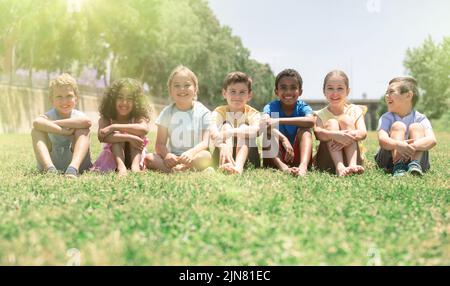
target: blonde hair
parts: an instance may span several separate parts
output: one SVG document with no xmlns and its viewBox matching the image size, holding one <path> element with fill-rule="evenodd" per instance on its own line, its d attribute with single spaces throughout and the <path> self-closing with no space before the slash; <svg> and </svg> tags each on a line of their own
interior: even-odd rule
<svg viewBox="0 0 450 286">
<path fill-rule="evenodd" d="M 347 75 L 341 70 L 333 70 L 328 73 L 324 79 L 323 86 L 323 91 L 325 91 L 325 88 L 328 80 L 333 76 L 338 76 L 342 77 L 347 88 L 348 90 L 349 88 L 349 80 Z"/>
<path fill-rule="evenodd" d="M 187 67 L 183 65 L 179 65 L 173 69 L 168 79 L 167 84 L 167 86 L 170 94 L 171 85 L 173 81 L 173 78 L 179 73 L 183 72 L 187 74 L 187 75 L 192 81 L 195 87 L 195 93 L 194 100 L 197 100 L 197 94 L 199 89 L 198 84 L 198 79 L 194 72 L 192 71 Z"/>
<path fill-rule="evenodd" d="M 59 87 L 66 86 L 71 86 L 77 98 L 79 94 L 78 86 L 75 79 L 71 75 L 67 73 L 63 73 L 54 79 L 50 81 L 49 86 L 49 96 L 52 97 L 55 89 Z"/>
</svg>

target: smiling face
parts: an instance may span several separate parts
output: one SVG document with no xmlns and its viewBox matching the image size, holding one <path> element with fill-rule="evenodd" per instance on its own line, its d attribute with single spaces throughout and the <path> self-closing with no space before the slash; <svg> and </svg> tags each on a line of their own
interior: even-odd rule
<svg viewBox="0 0 450 286">
<path fill-rule="evenodd" d="M 169 87 L 169 92 L 170 96 L 175 103 L 177 107 L 181 107 L 192 106 L 194 100 L 197 95 L 197 88 L 194 81 L 192 79 L 186 72 L 181 71 L 175 74 L 173 78 Z"/>
<path fill-rule="evenodd" d="M 248 84 L 243 82 L 239 82 L 228 85 L 226 89 L 222 90 L 222 95 L 227 101 L 228 106 L 231 112 L 244 112 L 245 106 L 250 100 L 252 96 L 252 92 L 248 89 Z"/>
<path fill-rule="evenodd" d="M 402 93 L 401 94 L 400 87 L 403 84 L 400 82 L 394 82 L 389 85 L 385 95 L 385 101 L 389 110 L 387 111 L 399 114 L 408 113 L 412 108 L 412 99 L 413 93 L 410 91 Z"/>
<path fill-rule="evenodd" d="M 52 103 L 58 114 L 63 117 L 66 118 L 70 117 L 72 111 L 75 106 L 77 101 L 77 97 L 73 89 L 70 85 L 64 85 L 62 86 L 58 86 L 54 87 L 52 97 Z"/>
<path fill-rule="evenodd" d="M 350 91 L 347 85 L 345 80 L 342 76 L 336 75 L 332 75 L 326 82 L 324 88 L 324 92 L 325 96 L 331 107 L 337 107 L 345 105 L 347 97 Z"/>
<path fill-rule="evenodd" d="M 279 98 L 282 104 L 282 105 L 289 106 L 294 106 L 296 103 L 299 97 L 302 93 L 302 89 L 300 87 L 298 80 L 294 77 L 289 76 L 285 76 L 280 79 L 277 86 L 275 90 L 275 93 Z"/>
<path fill-rule="evenodd" d="M 116 98 L 116 107 L 117 117 L 126 118 L 128 118 L 133 109 L 134 104 L 133 103 L 133 96 L 131 92 L 128 88 L 124 87 L 122 87 L 119 92 L 119 93 Z"/>
</svg>

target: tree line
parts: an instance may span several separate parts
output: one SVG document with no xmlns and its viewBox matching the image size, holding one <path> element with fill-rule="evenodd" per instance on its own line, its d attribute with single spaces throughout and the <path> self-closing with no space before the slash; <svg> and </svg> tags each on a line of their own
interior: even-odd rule
<svg viewBox="0 0 450 286">
<path fill-rule="evenodd" d="M 270 66 L 251 59 L 249 50 L 244 47 L 239 37 L 233 35 L 229 27 L 221 25 L 205 0 L 103 0 L 89 1 L 51 0 L 0 0 L 0 56 L 3 62 L 1 73 L 8 73 L 12 75 L 18 69 L 28 70 L 31 78 L 34 71 L 58 72 L 69 71 L 76 76 L 85 68 L 95 69 L 98 75 L 113 80 L 124 76 L 136 78 L 148 84 L 152 96 L 167 97 L 166 82 L 170 72 L 177 64 L 184 64 L 193 70 L 199 78 L 199 98 L 208 105 L 216 105 L 222 103 L 221 86 L 224 76 L 230 71 L 239 70 L 249 74 L 253 78 L 255 95 L 252 103 L 257 107 L 261 107 L 272 98 L 274 76 Z"/>
</svg>

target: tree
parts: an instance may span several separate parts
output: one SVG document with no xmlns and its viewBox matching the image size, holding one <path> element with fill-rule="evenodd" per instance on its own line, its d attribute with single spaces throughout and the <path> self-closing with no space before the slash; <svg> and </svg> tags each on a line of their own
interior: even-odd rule
<svg viewBox="0 0 450 286">
<path fill-rule="evenodd" d="M 134 77 L 150 85 L 150 95 L 167 98 L 166 82 L 171 70 L 181 64 L 188 66 L 196 73 L 199 79 L 199 99 L 206 104 L 212 106 L 223 103 L 221 92 L 222 81 L 228 72 L 240 70 L 250 75 L 254 83 L 254 97 L 252 104 L 259 109 L 272 97 L 274 76 L 269 66 L 251 59 L 249 50 L 244 47 L 240 38 L 234 35 L 229 27 L 222 26 L 212 12 L 206 0 L 106 0 L 84 1 L 79 12 L 69 13 L 66 0 L 43 0 L 39 1 L 23 0 L 0 0 L 0 39 L 4 45 L 0 47 L 0 58 L 10 59 L 16 64 L 4 65 L 10 67 L 12 75 L 16 68 L 28 69 L 31 78 L 33 70 L 45 70 L 49 73 L 54 72 L 70 71 L 76 76 L 84 66 L 97 70 L 97 77 L 105 76 L 105 80 L 110 75 L 112 80 L 122 77 Z"/>
<path fill-rule="evenodd" d="M 418 103 L 418 108 L 425 113 L 430 119 L 438 119 L 446 112 L 450 106 L 450 37 L 444 37 L 442 43 L 434 43 L 429 36 L 420 47 L 412 49 L 408 49 L 404 64 L 410 74 L 418 81 L 421 92 L 421 97 Z"/>
</svg>

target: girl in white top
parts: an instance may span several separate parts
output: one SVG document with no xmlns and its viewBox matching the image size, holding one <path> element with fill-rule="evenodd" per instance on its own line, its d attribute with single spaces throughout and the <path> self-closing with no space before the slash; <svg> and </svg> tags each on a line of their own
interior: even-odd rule
<svg viewBox="0 0 450 286">
<path fill-rule="evenodd" d="M 204 105 L 197 101 L 198 84 L 198 80 L 196 76 L 191 70 L 184 66 L 178 66 L 172 72 L 167 83 L 170 96 L 174 103 L 164 108 L 155 122 L 157 126 L 157 135 L 155 147 L 155 152 L 152 154 L 147 154 L 145 161 L 147 168 L 168 173 L 173 171 L 178 172 L 191 169 L 194 170 L 201 170 L 205 169 L 211 165 L 211 155 L 209 151 L 209 134 L 210 112 Z"/>
</svg>

